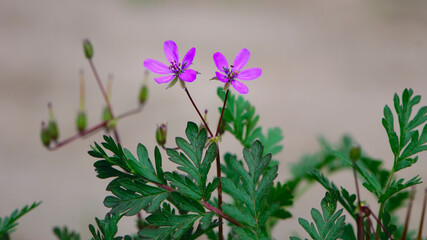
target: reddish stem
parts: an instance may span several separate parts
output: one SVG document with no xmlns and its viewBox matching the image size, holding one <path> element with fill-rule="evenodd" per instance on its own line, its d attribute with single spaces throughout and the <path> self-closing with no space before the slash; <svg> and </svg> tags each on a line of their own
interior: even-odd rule
<svg viewBox="0 0 427 240">
<path fill-rule="evenodd" d="M 410 217 L 412 208 L 413 202 L 415 195 L 415 187 L 412 187 L 409 200 L 409 204 L 405 221 L 405 224 L 403 232 L 401 238 L 401 240 L 405 240 L 406 238 L 407 233 L 409 224 Z"/>
<path fill-rule="evenodd" d="M 79 137 L 83 137 L 89 134 L 106 126 L 108 122 L 109 121 L 105 121 L 93 126 L 93 127 L 78 133 L 64 140 L 59 142 L 53 146 L 49 146 L 48 149 L 49 150 L 53 151 L 58 149 L 63 146 L 79 138 Z"/>
<path fill-rule="evenodd" d="M 211 137 L 215 137 L 214 136 L 211 131 L 202 115 L 201 114 L 199 110 L 193 100 L 187 88 L 184 88 L 185 91 L 191 102 L 193 106 L 197 112 L 199 116 L 203 122 L 205 126 Z"/>
<path fill-rule="evenodd" d="M 111 115 L 112 119 L 114 119 L 114 116 L 110 102 L 108 98 L 108 96 L 104 88 L 99 76 L 92 60 L 93 59 L 90 59 L 88 60 L 91 67 L 93 73 L 103 96 L 105 100 L 106 104 L 107 107 Z M 118 132 L 115 126 L 113 129 L 113 131 L 114 135 L 117 142 L 118 143 L 120 143 L 120 140 Z"/>
<path fill-rule="evenodd" d="M 229 93 L 229 90 L 227 90 L 223 105 L 219 121 L 216 132 L 215 136 L 218 136 L 221 124 L 222 124 L 223 117 L 224 111 L 226 107 L 226 104 Z"/>
<path fill-rule="evenodd" d="M 425 214 L 427 202 L 427 189 L 426 187 L 425 192 L 423 206 L 421 218 L 418 232 L 417 240 L 421 240 L 422 236 L 423 225 L 424 221 Z"/>
<path fill-rule="evenodd" d="M 213 211 L 223 218 L 226 219 L 235 225 L 241 227 L 242 225 L 238 222 L 222 212 L 222 211 L 209 204 L 208 202 L 201 201 L 201 204 L 206 208 L 212 211 Z"/>
</svg>

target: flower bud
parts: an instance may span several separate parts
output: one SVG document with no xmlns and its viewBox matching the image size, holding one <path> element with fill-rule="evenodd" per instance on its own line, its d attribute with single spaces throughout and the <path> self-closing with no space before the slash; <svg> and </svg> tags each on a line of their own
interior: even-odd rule
<svg viewBox="0 0 427 240">
<path fill-rule="evenodd" d="M 355 162 L 360 159 L 361 155 L 361 148 L 358 146 L 354 147 L 350 150 L 349 156 L 352 161 Z"/>
<path fill-rule="evenodd" d="M 104 108 L 102 114 L 102 121 L 108 121 L 112 119 L 111 113 L 108 108 L 107 106 L 105 107 Z"/>
<path fill-rule="evenodd" d="M 139 104 L 141 105 L 145 103 L 148 97 L 148 88 L 146 84 L 142 84 L 144 85 L 142 86 L 139 94 Z"/>
<path fill-rule="evenodd" d="M 42 144 L 46 147 L 49 147 L 51 141 L 51 137 L 48 129 L 45 125 L 45 122 L 42 122 L 41 132 L 40 135 Z"/>
<path fill-rule="evenodd" d="M 165 124 L 161 124 L 161 125 L 157 127 L 156 132 L 156 140 L 159 145 L 164 146 L 166 142 L 167 130 L 167 126 Z"/>
<path fill-rule="evenodd" d="M 51 138 L 52 140 L 57 141 L 57 140 L 59 137 L 59 133 L 58 126 L 56 120 L 50 120 L 48 124 L 48 127 L 47 127 Z"/>
<path fill-rule="evenodd" d="M 91 59 L 93 56 L 94 52 L 93 47 L 91 43 L 88 39 L 84 39 L 83 42 L 83 46 L 85 55 L 87 59 Z"/>
<path fill-rule="evenodd" d="M 79 111 L 76 119 L 76 127 L 79 132 L 83 132 L 86 129 L 87 125 L 87 120 L 86 113 L 83 111 Z"/>
</svg>

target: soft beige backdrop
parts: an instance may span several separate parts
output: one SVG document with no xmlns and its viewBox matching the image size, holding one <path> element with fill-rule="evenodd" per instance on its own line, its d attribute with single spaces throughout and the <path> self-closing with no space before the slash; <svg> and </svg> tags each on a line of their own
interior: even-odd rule
<svg viewBox="0 0 427 240">
<path fill-rule="evenodd" d="M 199 107 L 209 109 L 209 123 L 216 124 L 218 116 L 217 109 L 219 102 L 214 92 L 219 83 L 207 81 L 216 69 L 212 59 L 213 52 L 220 51 L 230 60 L 242 48 L 248 48 L 252 55 L 247 67 L 262 67 L 263 77 L 248 83 L 250 92 L 246 97 L 254 103 L 264 126 L 278 126 L 283 129 L 285 150 L 278 157 L 281 163 L 279 180 L 289 177 L 288 164 L 297 161 L 301 155 L 318 149 L 316 137 L 322 134 L 335 143 L 343 133 L 351 133 L 370 155 L 387 160 L 386 166 L 391 167 L 392 156 L 380 120 L 384 104 L 390 104 L 394 92 L 400 92 L 406 87 L 412 87 L 417 94 L 423 95 L 422 104 L 427 105 L 427 1 L 360 1 L 356 0 L 308 1 L 148 1 L 125 0 L 121 1 L 55 1 L 51 0 L 29 1 L 0 1 L 0 216 L 8 215 L 14 209 L 35 201 L 43 201 L 42 205 L 19 221 L 18 231 L 12 234 L 12 239 L 54 239 L 51 228 L 56 225 L 65 225 L 80 232 L 83 239 L 89 238 L 88 223 L 94 223 L 94 217 L 103 218 L 107 210 L 102 204 L 107 181 L 97 179 L 92 165 L 95 160 L 86 154 L 92 141 L 100 141 L 101 134 L 77 141 L 55 152 L 48 152 L 42 146 L 39 139 L 40 122 L 47 119 L 46 103 L 52 100 L 63 138 L 74 133 L 74 120 L 78 105 L 78 72 L 81 67 L 86 71 L 88 96 L 89 126 L 98 122 L 103 101 L 82 51 L 81 40 L 88 36 L 95 46 L 95 63 L 103 79 L 112 72 L 115 77 L 112 100 L 116 112 L 133 108 L 143 76 L 142 61 L 147 58 L 164 59 L 162 47 L 165 40 L 173 40 L 178 44 L 181 56 L 193 46 L 198 49 L 193 67 L 202 73 L 189 87 Z M 168 122 L 170 143 L 175 135 L 182 135 L 187 120 L 198 121 L 197 116 L 180 87 L 164 90 L 166 86 L 154 84 L 152 74 L 149 79 L 150 95 L 149 102 L 141 114 L 123 120 L 118 126 L 124 145 L 134 151 L 137 143 L 142 142 L 151 150 L 154 146 L 154 127 L 161 122 Z M 292 213 L 296 216 L 308 217 L 310 207 L 317 207 L 324 192 L 321 187 L 314 187 L 296 203 Z M 289 235 L 301 231 L 296 219 L 281 222 L 274 230 L 276 239 L 288 239 Z M 422 154 L 414 170 L 406 170 L 401 173 L 408 176 L 419 174 L 426 179 L 426 154 Z M 332 176 L 350 189 L 354 189 L 351 175 L 347 172 Z M 128 218 L 120 226 L 120 233 L 134 231 L 134 218 Z M 241 148 L 229 135 L 222 145 L 223 151 Z M 413 218 L 418 222 L 422 194 L 418 194 Z M 368 203 L 376 210 L 378 206 L 372 200 Z M 427 186 L 423 183 L 418 190 Z M 369 200 L 369 193 L 363 192 Z"/>
</svg>

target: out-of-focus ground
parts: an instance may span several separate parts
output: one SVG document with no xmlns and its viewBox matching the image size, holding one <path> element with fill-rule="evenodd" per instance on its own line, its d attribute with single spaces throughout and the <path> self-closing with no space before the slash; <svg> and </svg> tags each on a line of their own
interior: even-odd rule
<svg viewBox="0 0 427 240">
<path fill-rule="evenodd" d="M 217 108 L 220 103 L 215 94 L 218 82 L 208 81 L 216 69 L 212 59 L 213 52 L 220 51 L 231 61 L 240 49 L 247 48 L 252 52 L 248 67 L 262 67 L 263 77 L 248 83 L 251 92 L 246 96 L 256 107 L 261 117 L 260 123 L 267 127 L 280 126 L 285 134 L 284 150 L 277 158 L 281 161 L 279 181 L 289 178 L 288 164 L 298 160 L 302 154 L 315 151 L 319 148 L 316 137 L 322 135 L 336 143 L 345 132 L 351 134 L 371 156 L 387 160 L 386 167 L 392 167 L 392 156 L 381 122 L 383 105 L 391 103 L 393 94 L 409 87 L 424 96 L 421 103 L 427 105 L 427 1 L 360 1 L 356 0 L 310 1 L 133 1 L 55 1 L 51 0 L 31 1 L 0 1 L 0 216 L 6 216 L 14 209 L 35 201 L 43 201 L 42 205 L 19 221 L 18 231 L 12 234 L 12 239 L 54 239 L 51 227 L 65 225 L 80 232 L 83 240 L 89 238 L 88 223 L 94 223 L 94 217 L 103 218 L 108 210 L 102 205 L 107 181 L 96 178 L 93 166 L 94 160 L 86 153 L 91 143 L 102 140 L 100 133 L 86 139 L 77 141 L 55 152 L 47 152 L 39 141 L 40 122 L 47 119 L 46 102 L 52 101 L 61 132 L 61 139 L 74 134 L 74 121 L 78 106 L 78 71 L 82 68 L 86 71 L 87 103 L 90 126 L 99 121 L 103 101 L 82 51 L 81 40 L 89 36 L 95 47 L 95 63 L 104 81 L 109 73 L 114 73 L 112 100 L 117 113 L 136 107 L 138 90 L 142 83 L 144 58 L 152 58 L 164 61 L 163 44 L 164 40 L 174 40 L 178 45 L 181 56 L 193 46 L 198 49 L 193 67 L 202 73 L 189 87 L 199 107 L 209 109 L 208 121 L 215 125 L 218 117 Z M 168 122 L 170 144 L 174 136 L 182 135 L 187 120 L 200 121 L 180 87 L 165 90 L 165 86 L 156 84 L 149 75 L 150 98 L 142 113 L 119 122 L 118 127 L 124 145 L 134 151 L 138 142 L 142 142 L 150 149 L 154 149 L 154 129 L 157 123 Z M 298 200 L 291 210 L 294 216 L 309 217 L 310 207 L 318 207 L 325 190 L 317 185 Z M 275 239 L 288 239 L 289 235 L 302 231 L 296 217 L 282 222 L 274 230 Z M 419 161 L 413 169 L 403 171 L 398 176 L 412 176 L 419 174 L 426 179 L 427 154 L 421 154 Z M 412 226 L 416 228 L 420 214 L 422 191 L 427 185 L 421 183 L 414 207 Z M 226 135 L 221 146 L 223 152 L 230 150 L 240 153 L 242 148 L 230 135 Z M 350 189 L 354 189 L 353 179 L 348 171 L 331 177 Z M 120 233 L 134 232 L 134 217 L 120 223 Z M 362 192 L 372 208 L 377 209 L 377 205 L 367 193 Z"/>
</svg>

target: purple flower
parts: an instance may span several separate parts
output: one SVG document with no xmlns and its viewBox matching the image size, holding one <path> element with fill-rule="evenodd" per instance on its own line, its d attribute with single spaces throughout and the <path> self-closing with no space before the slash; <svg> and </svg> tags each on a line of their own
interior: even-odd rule
<svg viewBox="0 0 427 240">
<path fill-rule="evenodd" d="M 172 81 L 168 87 L 172 86 L 179 80 L 187 82 L 192 82 L 196 79 L 197 73 L 195 70 L 189 68 L 193 61 L 195 54 L 196 50 L 194 47 L 189 50 L 184 57 L 181 65 L 179 58 L 178 49 L 176 43 L 172 41 L 165 41 L 164 45 L 164 49 L 165 55 L 170 65 L 166 65 L 159 61 L 153 59 L 149 59 L 145 60 L 143 64 L 145 68 L 155 73 L 160 74 L 168 74 L 164 76 L 153 79 L 159 84 L 163 83 L 167 83 Z M 181 82 L 182 86 L 186 85 L 182 82 Z"/>
<path fill-rule="evenodd" d="M 246 49 L 242 49 L 235 58 L 233 65 L 229 65 L 226 59 L 222 53 L 218 52 L 213 55 L 214 61 L 217 67 L 220 72 L 216 72 L 216 76 L 215 78 L 226 84 L 224 88 L 226 91 L 230 84 L 241 94 L 247 94 L 249 90 L 246 85 L 241 82 L 236 80 L 253 80 L 259 77 L 262 73 L 262 68 L 249 68 L 245 70 L 240 70 L 245 66 L 248 61 L 250 57 L 250 52 Z"/>
</svg>

